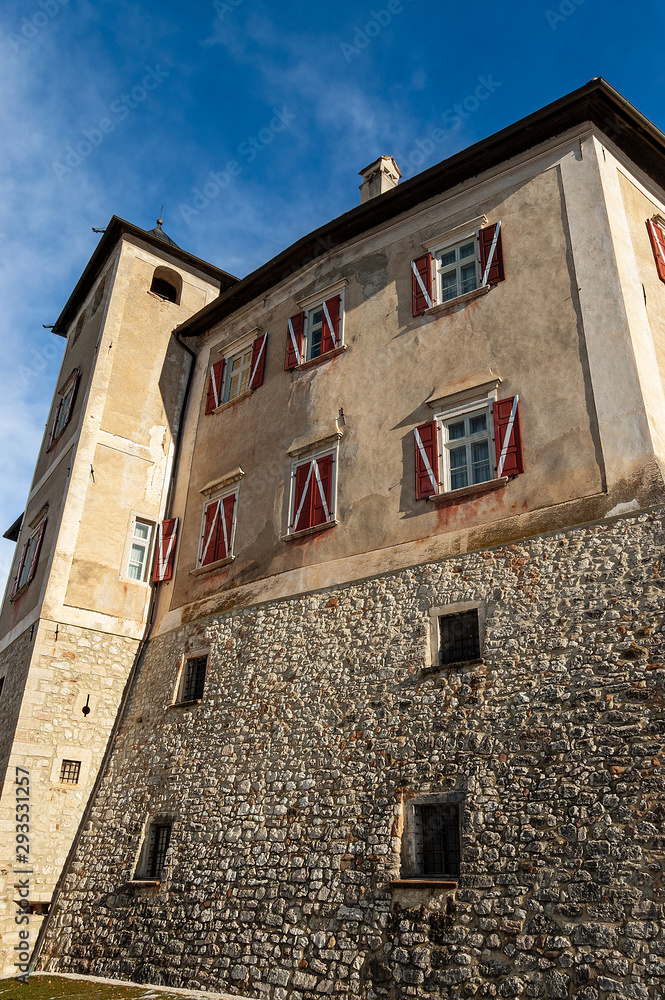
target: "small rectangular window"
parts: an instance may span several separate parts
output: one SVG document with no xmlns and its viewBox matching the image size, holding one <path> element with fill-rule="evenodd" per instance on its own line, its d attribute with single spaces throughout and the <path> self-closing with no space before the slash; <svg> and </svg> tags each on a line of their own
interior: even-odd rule
<svg viewBox="0 0 665 1000">
<path fill-rule="evenodd" d="M 443 615 L 439 616 L 439 663 L 442 665 L 480 659 L 480 641 L 478 608 L 454 614 Z"/>
<path fill-rule="evenodd" d="M 81 761 L 62 759 L 59 782 L 67 784 L 78 784 L 80 775 Z"/>
<path fill-rule="evenodd" d="M 128 562 L 126 575 L 130 579 L 143 582 L 146 578 L 152 541 L 153 527 L 152 523 L 136 518 L 133 523 Z"/>
<path fill-rule="evenodd" d="M 447 802 L 443 803 L 423 803 L 414 806 L 414 820 L 417 874 L 426 877 L 455 877 L 459 875 L 461 854 L 459 823 L 459 807 L 457 803 Z"/>
<path fill-rule="evenodd" d="M 440 289 L 440 302 L 443 303 L 478 288 L 478 258 L 477 241 L 473 238 L 455 246 L 446 248 L 438 254 L 438 265 Z"/>
<path fill-rule="evenodd" d="M 161 877 L 169 844 L 171 833 L 171 823 L 156 823 L 149 826 L 144 877 L 151 880 L 157 880 Z"/>
<path fill-rule="evenodd" d="M 225 403 L 238 397 L 248 390 L 251 371 L 253 345 L 251 344 L 242 351 L 226 359 L 224 370 L 224 382 L 222 402 Z"/>
<path fill-rule="evenodd" d="M 203 696 L 207 667 L 207 655 L 190 658 L 186 660 L 184 667 L 182 690 L 180 701 L 184 703 L 200 700 Z"/>
<path fill-rule="evenodd" d="M 1 697 L 2 693 L 4 686 L 5 681 L 5 677 L 4 676 L 0 678 L 0 695 Z"/>
</svg>

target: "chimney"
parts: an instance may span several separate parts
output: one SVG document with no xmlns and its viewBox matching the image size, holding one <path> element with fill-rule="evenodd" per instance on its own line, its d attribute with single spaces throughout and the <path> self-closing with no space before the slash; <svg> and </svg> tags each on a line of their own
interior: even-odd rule
<svg viewBox="0 0 665 1000">
<path fill-rule="evenodd" d="M 399 182 L 401 172 L 392 156 L 382 156 L 359 172 L 364 182 L 360 187 L 360 200 L 361 204 L 394 188 Z"/>
</svg>

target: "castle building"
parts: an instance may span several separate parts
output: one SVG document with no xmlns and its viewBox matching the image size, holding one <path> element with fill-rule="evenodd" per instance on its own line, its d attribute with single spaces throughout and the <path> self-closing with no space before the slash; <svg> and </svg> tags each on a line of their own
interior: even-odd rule
<svg viewBox="0 0 665 1000">
<path fill-rule="evenodd" d="M 663 625 L 662 543 L 665 538 L 665 136 L 601 79 L 404 183 L 391 156 L 362 170 L 361 204 L 239 281 L 115 219 L 58 324 L 68 340 L 53 427 L 71 453 L 57 477 L 46 445 L 19 538 L 14 589 L 3 609 L 7 772 L 2 799 L 8 870 L 2 933 L 7 956 L 15 941 L 14 809 L 25 772 L 43 828 L 30 832 L 35 885 L 49 904 L 34 954 L 40 968 L 274 999 L 571 996 L 584 1000 L 665 997 Z M 90 310 L 106 263 L 118 261 L 103 322 L 77 335 L 79 309 Z"/>
</svg>

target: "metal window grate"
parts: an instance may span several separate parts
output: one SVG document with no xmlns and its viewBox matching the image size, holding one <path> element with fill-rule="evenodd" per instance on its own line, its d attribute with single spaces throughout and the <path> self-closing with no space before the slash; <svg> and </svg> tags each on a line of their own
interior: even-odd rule
<svg viewBox="0 0 665 1000">
<path fill-rule="evenodd" d="M 207 656 L 193 657 L 187 661 L 185 667 L 185 674 L 182 697 L 182 702 L 188 702 L 201 699 L 203 695 L 207 665 Z"/>
<path fill-rule="evenodd" d="M 171 824 L 152 824 L 149 833 L 148 848 L 146 862 L 146 877 L 150 879 L 159 879 L 164 865 L 171 834 Z"/>
<path fill-rule="evenodd" d="M 480 658 L 480 644 L 478 610 L 473 609 L 461 613 L 439 616 L 440 648 L 439 661 L 441 665 Z"/>
<path fill-rule="evenodd" d="M 81 761 L 69 760 L 63 759 L 61 764 L 60 779 L 60 783 L 78 784 L 80 775 Z"/>
<path fill-rule="evenodd" d="M 418 874 L 426 876 L 458 876 L 460 869 L 460 857 L 459 812 L 458 805 L 454 803 L 434 803 L 415 806 L 415 827 Z"/>
</svg>

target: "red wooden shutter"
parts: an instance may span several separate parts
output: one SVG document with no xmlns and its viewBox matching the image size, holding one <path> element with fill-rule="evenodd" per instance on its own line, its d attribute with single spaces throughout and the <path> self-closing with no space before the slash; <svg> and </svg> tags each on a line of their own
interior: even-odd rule
<svg viewBox="0 0 665 1000">
<path fill-rule="evenodd" d="M 516 396 L 495 402 L 493 407 L 497 469 L 497 477 L 518 475 L 524 472 L 519 405 L 519 397 Z"/>
<path fill-rule="evenodd" d="M 28 575 L 26 580 L 26 584 L 31 582 L 35 575 L 43 540 L 46 524 L 46 519 L 44 519 L 37 530 L 35 545 L 33 551 Z"/>
<path fill-rule="evenodd" d="M 216 557 L 218 533 L 221 527 L 220 520 L 220 501 L 215 501 L 207 506 L 205 510 L 202 545 L 201 556 L 201 565 L 207 565 L 217 560 L 217 555 Z"/>
<path fill-rule="evenodd" d="M 322 340 L 322 355 L 340 346 L 339 339 L 341 297 L 338 295 L 326 301 L 323 307 Z"/>
<path fill-rule="evenodd" d="M 296 470 L 294 495 L 293 530 L 295 532 L 312 526 L 312 501 L 313 476 L 312 461 L 299 465 Z"/>
<path fill-rule="evenodd" d="M 315 460 L 312 465 L 312 482 L 313 498 L 311 522 L 311 526 L 322 524 L 331 520 L 333 513 L 331 509 L 332 483 L 332 473 L 333 455 L 327 455 Z"/>
<path fill-rule="evenodd" d="M 285 370 L 291 370 L 303 361 L 302 355 L 305 314 L 302 312 L 290 318 L 288 322 L 287 331 Z"/>
<path fill-rule="evenodd" d="M 262 385 L 264 376 L 264 372 L 268 334 L 264 333 L 256 337 L 253 343 L 250 376 L 248 387 L 250 389 L 255 389 Z"/>
<path fill-rule="evenodd" d="M 23 568 L 30 543 L 30 539 L 27 540 L 24 545 L 21 554 L 16 575 L 14 581 L 12 592 L 12 597 L 15 595 L 19 588 L 19 581 L 21 577 Z"/>
<path fill-rule="evenodd" d="M 74 384 L 71 390 L 67 407 L 63 428 L 69 423 L 71 417 L 80 379 L 80 370 L 77 369 L 74 375 Z"/>
<path fill-rule="evenodd" d="M 413 315 L 418 316 L 433 305 L 432 292 L 432 255 L 428 253 L 412 262 L 412 281 Z"/>
<path fill-rule="evenodd" d="M 665 282 L 665 231 L 662 226 L 652 220 L 647 220 L 647 226 L 651 243 L 652 249 L 656 263 L 658 276 L 661 280 Z"/>
<path fill-rule="evenodd" d="M 210 369 L 207 394 L 205 413 L 209 414 L 220 405 L 222 398 L 221 392 L 222 388 L 224 363 L 224 358 L 213 364 Z"/>
<path fill-rule="evenodd" d="M 418 426 L 414 430 L 416 487 L 416 499 L 423 499 L 439 492 L 438 459 L 438 445 L 436 420 Z"/>
<path fill-rule="evenodd" d="M 50 431 L 47 449 L 50 448 L 54 440 L 56 427 L 58 422 L 59 415 L 61 407 L 64 401 L 63 399 L 59 399 L 56 407 Z"/>
<path fill-rule="evenodd" d="M 218 558 L 220 559 L 225 558 L 231 555 L 232 543 L 232 534 L 234 511 L 236 496 L 233 494 L 224 499 L 223 504 L 223 517 L 222 530 L 220 536 L 220 544 Z"/>
<path fill-rule="evenodd" d="M 480 230 L 479 235 L 479 240 L 481 271 L 481 285 L 493 285 L 505 279 L 502 247 L 501 224 L 500 222 Z"/>
<path fill-rule="evenodd" d="M 178 518 L 164 520 L 158 527 L 157 541 L 155 551 L 155 557 L 152 581 L 157 583 L 172 579 L 178 524 Z"/>
</svg>

